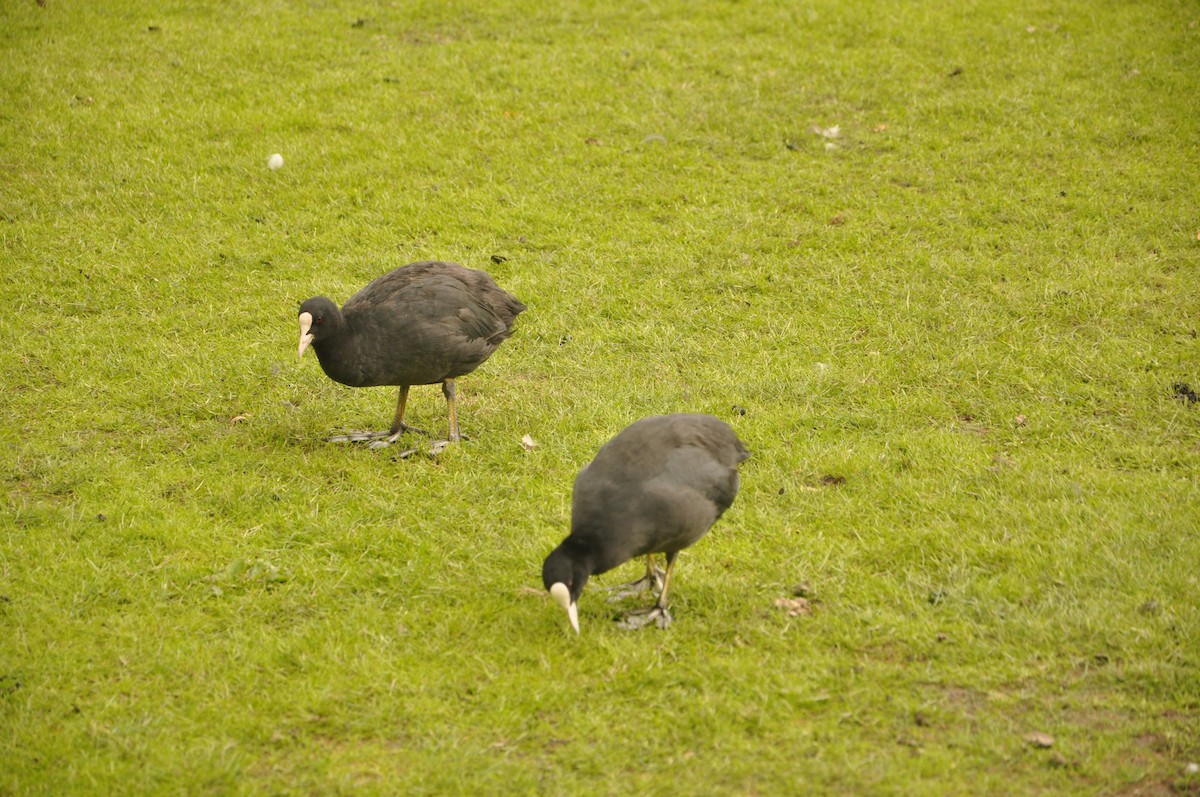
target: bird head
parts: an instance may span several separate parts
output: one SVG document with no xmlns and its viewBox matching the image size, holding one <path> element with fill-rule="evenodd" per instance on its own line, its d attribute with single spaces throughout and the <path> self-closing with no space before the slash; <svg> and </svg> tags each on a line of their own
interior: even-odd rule
<svg viewBox="0 0 1200 797">
<path fill-rule="evenodd" d="M 304 302 L 300 308 L 298 318 L 300 330 L 300 336 L 298 350 L 298 360 L 302 357 L 309 345 L 320 338 L 327 322 L 335 322 L 339 315 L 336 305 L 330 300 L 324 297 L 315 297 Z"/>
<path fill-rule="evenodd" d="M 578 613 L 577 602 L 571 598 L 569 587 L 564 582 L 556 582 L 549 586 L 549 592 L 551 596 L 567 613 L 571 625 L 577 634 L 580 633 L 578 618 Z"/>
<path fill-rule="evenodd" d="M 580 632 L 577 601 L 588 578 L 588 570 L 566 550 L 560 546 L 545 559 L 543 570 L 543 583 L 553 599 L 566 611 L 571 625 L 577 634 Z"/>
</svg>

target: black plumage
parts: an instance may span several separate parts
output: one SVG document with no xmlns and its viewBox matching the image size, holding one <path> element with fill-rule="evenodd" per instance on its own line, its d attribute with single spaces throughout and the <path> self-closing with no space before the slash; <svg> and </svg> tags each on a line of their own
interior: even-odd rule
<svg viewBox="0 0 1200 797">
<path fill-rule="evenodd" d="M 728 424 L 710 415 L 676 414 L 648 417 L 633 423 L 601 448 L 592 462 L 582 469 L 574 483 L 570 535 L 546 558 L 543 568 L 543 585 L 568 613 L 573 627 L 578 631 L 577 601 L 589 577 L 609 570 L 638 556 L 647 556 L 646 585 L 652 589 L 659 581 L 652 555 L 665 554 L 666 566 L 655 606 L 627 617 L 626 624 L 632 628 L 653 621 L 665 628 L 671 621 L 666 602 L 671 572 L 678 553 L 698 541 L 733 502 L 739 489 L 738 465 L 751 455 Z"/>
<path fill-rule="evenodd" d="M 411 385 L 441 384 L 448 404 L 450 441 L 460 440 L 455 403 L 455 379 L 476 369 L 512 334 L 516 317 L 527 307 L 515 297 L 498 286 L 487 273 L 452 263 L 427 261 L 405 265 L 377 278 L 351 297 L 341 310 L 327 297 L 314 297 L 304 302 L 299 311 L 300 336 L 298 358 L 311 344 L 325 373 L 337 382 L 354 387 L 393 385 L 401 388 L 393 423 L 387 432 L 355 433 L 330 440 L 377 440 L 376 446 L 394 442 L 408 427 L 403 420 L 409 389 Z"/>
</svg>

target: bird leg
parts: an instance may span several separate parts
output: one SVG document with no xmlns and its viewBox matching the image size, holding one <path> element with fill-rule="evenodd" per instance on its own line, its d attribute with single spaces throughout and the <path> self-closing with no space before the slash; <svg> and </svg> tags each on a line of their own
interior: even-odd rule
<svg viewBox="0 0 1200 797">
<path fill-rule="evenodd" d="M 378 432 L 351 432 L 326 438 L 330 442 L 370 442 L 370 448 L 380 448 L 385 447 L 396 441 L 405 432 L 411 431 L 423 434 L 428 434 L 424 430 L 409 426 L 403 422 L 409 389 L 408 384 L 400 387 L 396 412 L 392 426 L 388 431 Z"/>
<path fill-rule="evenodd" d="M 456 393 L 455 383 L 453 379 L 448 379 L 442 382 L 442 391 L 448 405 L 449 427 L 449 433 L 448 438 L 450 442 L 459 442 L 461 438 L 458 426 L 455 401 Z"/>
<path fill-rule="evenodd" d="M 646 574 L 641 578 L 635 581 L 606 588 L 606 589 L 615 593 L 608 597 L 609 602 L 614 602 L 642 594 L 647 591 L 654 593 L 661 592 L 665 571 L 655 565 L 654 554 L 647 554 L 646 559 Z"/>
<path fill-rule="evenodd" d="M 666 553 L 667 564 L 662 583 L 662 587 L 655 605 L 647 609 L 634 610 L 628 614 L 618 623 L 619 627 L 629 630 L 636 630 L 652 623 L 656 625 L 661 629 L 666 629 L 672 624 L 673 620 L 667 606 L 667 597 L 671 575 L 678 552 Z"/>
<path fill-rule="evenodd" d="M 402 434 L 408 431 L 412 431 L 421 434 L 429 434 L 424 430 L 409 426 L 403 422 L 409 389 L 409 385 L 402 385 L 400 389 L 397 405 L 397 409 L 391 429 L 389 431 L 389 442 L 393 442 Z"/>
</svg>

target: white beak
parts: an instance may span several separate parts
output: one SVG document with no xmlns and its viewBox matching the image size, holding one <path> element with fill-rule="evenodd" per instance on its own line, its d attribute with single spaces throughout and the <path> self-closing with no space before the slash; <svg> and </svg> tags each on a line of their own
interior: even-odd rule
<svg viewBox="0 0 1200 797">
<path fill-rule="evenodd" d="M 567 612 L 571 625 L 578 635 L 580 632 L 577 609 L 577 604 L 571 600 L 569 588 L 561 582 L 557 582 L 551 586 L 549 591 L 553 599 Z"/>
<path fill-rule="evenodd" d="M 298 359 L 300 359 L 307 348 L 314 338 L 314 335 L 309 332 L 312 326 L 312 315 L 307 312 L 299 314 L 300 335 L 298 351 Z"/>
</svg>

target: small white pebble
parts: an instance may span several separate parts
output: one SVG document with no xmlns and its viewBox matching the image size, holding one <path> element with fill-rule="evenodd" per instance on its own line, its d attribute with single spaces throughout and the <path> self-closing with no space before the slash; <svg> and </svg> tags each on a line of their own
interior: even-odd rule
<svg viewBox="0 0 1200 797">
<path fill-rule="evenodd" d="M 1185 772 L 1190 775 L 1200 773 L 1200 763 L 1193 762 L 1189 762 L 1185 768 Z"/>
<path fill-rule="evenodd" d="M 275 153 L 270 156 L 268 160 L 268 167 L 273 170 L 277 170 L 283 167 L 283 158 L 281 154 Z"/>
</svg>

